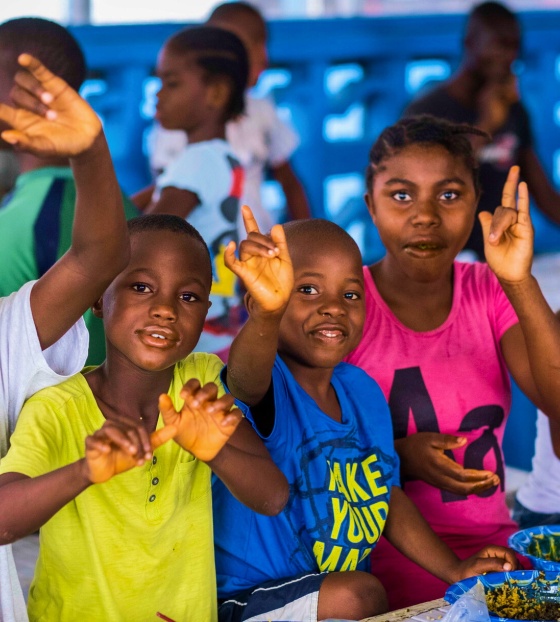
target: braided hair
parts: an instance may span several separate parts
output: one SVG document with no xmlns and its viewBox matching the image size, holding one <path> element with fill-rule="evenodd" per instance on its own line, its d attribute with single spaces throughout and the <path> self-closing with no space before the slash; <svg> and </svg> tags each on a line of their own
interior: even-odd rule
<svg viewBox="0 0 560 622">
<path fill-rule="evenodd" d="M 203 70 L 206 81 L 226 80 L 230 87 L 230 95 L 224 113 L 224 122 L 232 119 L 244 112 L 244 94 L 247 87 L 249 72 L 248 56 L 244 45 L 234 33 L 214 26 L 202 26 L 183 29 L 170 37 L 165 43 L 165 47 L 174 54 L 191 55 L 195 63 Z"/>
<path fill-rule="evenodd" d="M 380 164 L 385 160 L 411 145 L 440 146 L 447 150 L 450 154 L 463 160 L 468 169 L 472 171 L 472 176 L 476 194 L 480 193 L 480 186 L 478 176 L 478 163 L 468 136 L 479 136 L 490 139 L 490 135 L 478 128 L 467 124 L 457 124 L 429 115 L 421 115 L 402 119 L 394 125 L 385 128 L 371 148 L 369 156 L 369 163 L 366 173 L 366 185 L 368 193 L 372 190 L 375 174 Z"/>
</svg>

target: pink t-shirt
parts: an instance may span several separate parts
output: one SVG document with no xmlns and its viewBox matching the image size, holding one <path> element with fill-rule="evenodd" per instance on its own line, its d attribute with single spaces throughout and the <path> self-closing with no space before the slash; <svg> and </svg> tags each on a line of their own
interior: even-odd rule
<svg viewBox="0 0 560 622">
<path fill-rule="evenodd" d="M 363 337 L 358 347 L 347 357 L 347 361 L 361 367 L 377 381 L 389 402 L 395 438 L 426 431 L 465 436 L 468 440 L 466 446 L 447 454 L 467 468 L 487 469 L 500 474 L 501 485 L 478 495 L 459 496 L 436 488 L 422 481 L 403 482 L 403 488 L 433 528 L 462 559 L 489 544 L 506 545 L 508 535 L 518 528 L 510 518 L 504 492 L 504 462 L 502 443 L 505 425 L 511 404 L 511 390 L 508 372 L 500 348 L 500 338 L 519 320 L 496 278 L 486 264 L 454 263 L 454 292 L 451 312 L 445 322 L 435 330 L 418 332 L 405 327 L 394 315 L 379 294 L 368 267 L 364 267 L 366 299 L 366 317 Z M 444 596 L 445 584 L 406 559 L 382 539 L 372 559 L 372 572 L 379 577 L 387 590 L 391 609 Z"/>
<path fill-rule="evenodd" d="M 401 438 L 418 430 L 465 436 L 469 440 L 465 447 L 452 451 L 453 458 L 467 468 L 486 469 L 498 472 L 502 485 L 478 495 L 462 497 L 442 491 L 421 481 L 406 482 L 404 489 L 436 531 L 441 534 L 464 534 L 484 536 L 505 524 L 512 525 L 506 505 L 504 487 L 504 461 L 501 447 L 506 420 L 511 404 L 510 381 L 499 343 L 505 332 L 519 320 L 497 280 L 486 264 L 454 263 L 454 292 L 451 313 L 439 328 L 426 332 L 417 332 L 402 325 L 380 296 L 368 268 L 364 268 L 366 295 L 366 316 L 364 334 L 359 346 L 346 359 L 363 369 L 377 381 L 388 400 L 393 421 L 395 438 Z"/>
</svg>

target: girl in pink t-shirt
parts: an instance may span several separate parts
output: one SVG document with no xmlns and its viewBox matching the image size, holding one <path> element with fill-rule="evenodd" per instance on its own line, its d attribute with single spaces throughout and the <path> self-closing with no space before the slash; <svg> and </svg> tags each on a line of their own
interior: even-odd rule
<svg viewBox="0 0 560 622">
<path fill-rule="evenodd" d="M 504 189 L 501 208 L 479 216 L 483 228 L 487 265 L 456 263 L 455 258 L 469 237 L 480 192 L 475 157 L 468 137 L 484 136 L 484 132 L 430 117 L 406 118 L 383 132 L 371 150 L 367 178 L 366 203 L 386 249 L 385 258 L 364 269 L 366 289 L 366 320 L 362 341 L 346 360 L 363 368 L 378 382 L 389 401 L 404 488 L 437 533 L 461 557 L 467 557 L 488 543 L 504 545 L 516 526 L 509 516 L 505 501 L 502 438 L 512 400 L 508 371 L 531 400 L 552 417 L 560 417 L 560 324 L 546 303 L 535 279 L 531 275 L 533 232 L 528 212 L 529 200 L 525 182 L 518 185 L 519 167 L 512 167 Z M 382 580 L 393 608 L 442 597 L 447 586 L 406 559 L 386 542 L 380 542 L 372 557 L 372 572 Z"/>
</svg>

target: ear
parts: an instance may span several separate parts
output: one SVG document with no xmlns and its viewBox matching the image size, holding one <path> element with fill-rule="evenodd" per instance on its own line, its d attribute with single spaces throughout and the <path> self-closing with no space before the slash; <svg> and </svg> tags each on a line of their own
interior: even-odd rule
<svg viewBox="0 0 560 622">
<path fill-rule="evenodd" d="M 372 195 L 368 192 L 367 191 L 364 195 L 364 199 L 373 222 L 376 226 L 376 215 L 375 206 Z"/>
<path fill-rule="evenodd" d="M 92 307 L 92 311 L 94 316 L 101 319 L 103 318 L 103 298 L 101 297 L 96 301 Z"/>
<path fill-rule="evenodd" d="M 228 82 L 224 80 L 216 80 L 211 82 L 208 86 L 206 101 L 211 108 L 218 109 L 223 109 L 226 107 L 230 94 L 231 88 Z"/>
</svg>

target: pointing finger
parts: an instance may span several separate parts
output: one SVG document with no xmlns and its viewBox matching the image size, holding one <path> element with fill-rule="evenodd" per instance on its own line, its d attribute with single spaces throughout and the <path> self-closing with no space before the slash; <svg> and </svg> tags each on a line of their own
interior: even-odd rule
<svg viewBox="0 0 560 622">
<path fill-rule="evenodd" d="M 242 205 L 242 213 L 245 229 L 248 234 L 253 232 L 260 233 L 260 230 L 257 222 L 250 207 L 246 205 Z"/>
<path fill-rule="evenodd" d="M 519 166 L 512 166 L 509 171 L 508 176 L 504 185 L 501 204 L 503 207 L 507 207 L 515 209 L 516 205 L 516 196 L 519 177 Z"/>
</svg>

